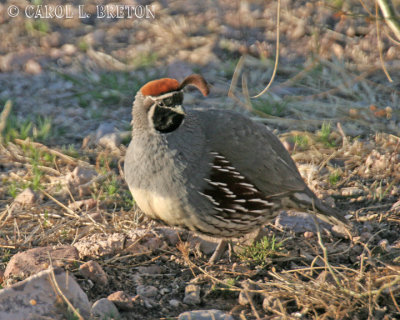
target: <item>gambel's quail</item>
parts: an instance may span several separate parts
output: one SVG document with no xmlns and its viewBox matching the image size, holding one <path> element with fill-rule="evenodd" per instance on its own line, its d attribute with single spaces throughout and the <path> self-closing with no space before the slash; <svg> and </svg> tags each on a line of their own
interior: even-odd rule
<svg viewBox="0 0 400 320">
<path fill-rule="evenodd" d="M 180 226 L 199 233 L 221 238 L 238 238 L 258 228 L 275 217 L 281 209 L 301 209 L 315 212 L 319 218 L 333 223 L 346 222 L 345 218 L 336 210 L 322 203 L 304 182 L 293 160 L 278 138 L 262 124 L 257 123 L 238 113 L 224 110 L 185 110 L 182 105 L 184 88 L 189 85 L 197 87 L 205 97 L 210 90 L 202 76 L 195 74 L 189 76 L 180 83 L 174 79 L 167 78 L 151 81 L 145 85 L 137 92 L 133 106 L 132 138 L 126 154 L 124 168 L 126 181 L 137 204 L 146 215 L 172 226 Z"/>
</svg>

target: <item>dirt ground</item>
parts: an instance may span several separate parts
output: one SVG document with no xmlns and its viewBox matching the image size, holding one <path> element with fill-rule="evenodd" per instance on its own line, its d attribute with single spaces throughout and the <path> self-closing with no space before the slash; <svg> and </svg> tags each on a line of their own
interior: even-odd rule
<svg viewBox="0 0 400 320">
<path fill-rule="evenodd" d="M 133 254 L 123 250 L 95 257 L 111 279 L 108 288 L 93 286 L 79 274 L 79 264 L 94 257 L 86 257 L 70 268 L 91 300 L 97 300 L 119 290 L 135 295 L 138 284 L 157 287 L 157 294 L 151 304 L 137 303 L 135 311 L 121 312 L 122 319 L 174 319 L 183 311 L 198 309 L 217 309 L 226 311 L 238 319 L 391 319 L 400 318 L 400 60 L 400 41 L 380 16 L 376 19 L 374 1 L 306 1 L 280 0 L 279 62 L 275 79 L 267 93 L 259 98 L 250 98 L 265 88 L 272 76 L 276 59 L 277 1 L 252 0 L 246 1 L 117 1 L 112 4 L 148 5 L 154 17 L 99 18 L 96 8 L 106 1 L 73 1 L 72 18 L 30 18 L 25 15 L 26 2 L 17 0 L 0 2 L 0 111 L 8 104 L 12 106 L 3 130 L 0 151 L 0 271 L 4 271 L 11 257 L 18 252 L 46 245 L 69 244 L 99 234 L 106 236 L 121 234 L 129 238 L 137 230 L 152 230 L 160 226 L 147 220 L 136 206 L 122 177 L 123 159 L 129 140 L 131 105 L 137 90 L 149 80 L 167 76 L 180 80 L 192 73 L 201 73 L 212 87 L 208 98 L 189 90 L 185 96 L 186 107 L 214 107 L 236 110 L 268 125 L 279 136 L 291 153 L 308 185 L 321 197 L 347 214 L 354 227 L 352 240 L 334 233 L 324 232 L 320 241 L 316 232 L 287 230 L 273 222 L 265 227 L 264 234 L 283 242 L 282 246 L 259 260 L 257 254 L 243 254 L 243 248 L 213 265 L 209 265 L 207 255 L 190 245 L 190 235 L 182 230 L 178 243 L 166 242 L 158 249 Z M 183 303 L 171 304 L 171 299 L 182 301 L 187 283 L 197 283 L 201 288 L 201 304 L 194 306 Z M 100 145 L 97 137 L 103 124 L 117 128 L 118 144 Z M 37 197 L 27 206 L 15 207 L 15 199 L 25 188 L 31 188 Z M 75 179 L 73 174 L 77 167 L 95 171 L 84 183 Z M 67 5 L 62 1 L 38 1 L 30 5 Z M 78 5 L 83 5 L 90 17 L 79 18 Z M 244 292 L 250 293 L 247 303 L 238 303 Z M 102 216 L 100 220 L 87 217 L 93 214 Z M 396 10 L 400 12 L 399 1 L 393 1 Z M 94 200 L 95 205 L 85 207 L 89 200 Z M 83 200 L 83 205 L 71 205 Z"/>
</svg>

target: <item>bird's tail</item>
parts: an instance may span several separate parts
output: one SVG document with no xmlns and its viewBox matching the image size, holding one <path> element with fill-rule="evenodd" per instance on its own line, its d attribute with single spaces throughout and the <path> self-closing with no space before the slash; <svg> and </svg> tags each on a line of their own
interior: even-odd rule
<svg viewBox="0 0 400 320">
<path fill-rule="evenodd" d="M 292 200 L 300 204 L 310 210 L 315 212 L 318 218 L 330 224 L 336 225 L 338 224 L 348 229 L 350 226 L 349 221 L 345 218 L 343 213 L 336 209 L 326 204 L 316 197 L 316 195 L 308 188 L 301 192 L 294 192 L 291 196 Z"/>
</svg>

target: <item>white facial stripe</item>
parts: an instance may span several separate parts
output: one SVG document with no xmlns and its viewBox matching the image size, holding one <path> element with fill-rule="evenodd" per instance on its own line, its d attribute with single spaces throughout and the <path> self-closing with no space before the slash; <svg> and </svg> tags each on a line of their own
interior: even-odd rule
<svg viewBox="0 0 400 320">
<path fill-rule="evenodd" d="M 179 91 L 171 91 L 173 92 L 169 92 L 162 95 L 156 96 L 147 96 L 154 101 L 155 101 L 167 98 L 172 96 L 178 92 L 181 92 Z"/>
</svg>

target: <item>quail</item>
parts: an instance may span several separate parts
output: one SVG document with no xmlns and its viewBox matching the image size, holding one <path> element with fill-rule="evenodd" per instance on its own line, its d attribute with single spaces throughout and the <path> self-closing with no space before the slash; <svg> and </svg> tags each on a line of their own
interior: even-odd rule
<svg viewBox="0 0 400 320">
<path fill-rule="evenodd" d="M 346 224 L 346 220 L 341 213 L 320 201 L 304 182 L 293 160 L 278 138 L 263 124 L 255 122 L 243 115 L 232 111 L 213 109 L 187 109 L 183 108 L 184 88 L 188 86 L 195 86 L 206 97 L 210 88 L 202 76 L 193 73 L 180 83 L 176 79 L 164 78 L 148 82 L 136 94 L 132 111 L 132 139 L 126 153 L 124 168 L 125 178 L 136 203 L 145 214 L 168 225 L 182 227 L 203 234 L 223 239 L 238 238 L 259 228 L 267 222 L 273 220 L 282 209 L 296 209 L 311 210 L 321 219 L 335 224 L 342 223 Z"/>
</svg>

